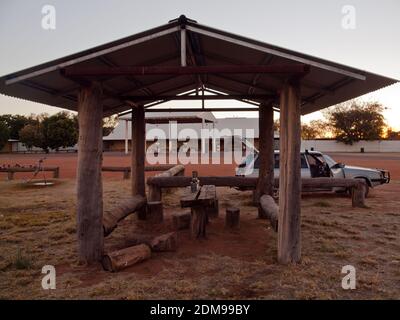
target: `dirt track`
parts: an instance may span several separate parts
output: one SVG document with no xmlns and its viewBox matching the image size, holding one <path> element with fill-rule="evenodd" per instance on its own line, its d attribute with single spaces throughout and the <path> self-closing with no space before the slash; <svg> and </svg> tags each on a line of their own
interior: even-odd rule
<svg viewBox="0 0 400 320">
<path fill-rule="evenodd" d="M 351 165 L 355 165 L 373 168 L 382 168 L 387 169 L 391 172 L 392 179 L 396 180 L 400 179 L 400 153 L 350 153 L 346 154 L 342 153 L 331 153 L 331 155 L 336 161 Z M 77 154 L 51 154 L 47 155 L 41 154 L 0 154 L 0 165 L 4 164 L 8 164 L 12 165 L 16 163 L 23 165 L 35 164 L 41 158 L 46 157 L 45 165 L 51 165 L 60 166 L 60 174 L 61 178 L 74 178 L 76 174 Z M 186 165 L 186 174 L 189 175 L 193 170 L 197 170 L 200 175 L 234 175 L 236 164 L 215 164 L 201 165 Z M 121 153 L 104 153 L 103 162 L 104 166 L 130 166 L 130 155 L 125 155 Z M 120 178 L 122 173 L 108 173 L 103 173 L 104 178 Z M 29 173 L 27 174 L 15 174 L 16 179 L 21 178 L 29 178 L 33 175 Z M 5 173 L 0 179 L 7 179 Z"/>
</svg>

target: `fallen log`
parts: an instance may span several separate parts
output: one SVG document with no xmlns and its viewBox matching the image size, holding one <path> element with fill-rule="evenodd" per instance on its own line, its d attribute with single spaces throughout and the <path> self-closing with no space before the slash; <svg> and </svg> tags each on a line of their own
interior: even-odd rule
<svg viewBox="0 0 400 320">
<path fill-rule="evenodd" d="M 279 208 L 275 201 L 271 196 L 267 195 L 264 195 L 260 197 L 259 204 L 259 218 L 263 219 L 267 219 L 269 220 L 274 231 L 277 232 L 278 230 L 278 216 Z"/>
<path fill-rule="evenodd" d="M 103 166 L 101 171 L 108 172 L 122 172 L 123 174 L 123 179 L 130 179 L 131 167 L 111 166 Z M 174 165 L 156 165 L 152 166 L 146 166 L 145 169 L 146 172 L 162 171 L 166 171 L 176 166 Z"/>
<path fill-rule="evenodd" d="M 178 242 L 178 236 L 176 232 L 171 232 L 166 234 L 153 238 L 151 242 L 150 243 L 150 247 L 152 251 L 156 252 L 171 251 L 175 251 L 177 250 Z"/>
<path fill-rule="evenodd" d="M 104 213 L 103 218 L 103 226 L 104 236 L 107 236 L 114 230 L 118 223 L 120 221 L 130 214 L 131 214 L 140 209 L 146 204 L 146 199 L 140 195 L 136 195 L 130 199 L 123 202 L 119 205 L 111 210 Z"/>
<path fill-rule="evenodd" d="M 160 177 L 170 177 L 178 175 L 182 175 L 184 173 L 184 169 L 185 169 L 184 165 L 176 165 L 171 168 L 155 176 Z"/>
<path fill-rule="evenodd" d="M 118 271 L 142 261 L 147 259 L 151 257 L 151 250 L 149 246 L 145 244 L 141 244 L 139 245 L 133 246 L 109 253 L 104 255 L 102 259 L 102 265 L 104 270 L 114 272 Z"/>
</svg>

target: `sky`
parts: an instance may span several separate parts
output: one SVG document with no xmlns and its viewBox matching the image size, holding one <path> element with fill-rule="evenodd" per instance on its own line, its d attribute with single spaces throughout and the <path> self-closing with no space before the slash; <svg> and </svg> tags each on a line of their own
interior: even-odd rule
<svg viewBox="0 0 400 320">
<path fill-rule="evenodd" d="M 314 0 L 236 1 L 228 0 L 210 1 L 176 0 L 160 1 L 148 0 L 144 1 L 126 0 L 67 0 L 0 0 L 0 76 L 74 53 L 161 25 L 183 14 L 203 24 L 262 41 L 396 79 L 400 79 L 400 18 L 400 0 L 332 0 L 326 1 Z M 365 101 L 378 101 L 386 107 L 384 114 L 389 125 L 395 129 L 400 131 L 400 83 L 360 98 Z M 0 114 L 25 114 L 46 112 L 52 114 L 61 109 L 0 95 Z M 45 30 L 42 26 L 43 13 L 42 8 L 46 5 L 53 5 L 56 11 L 55 29 Z M 351 28 L 343 28 L 343 21 L 349 12 L 342 12 L 343 8 L 349 5 L 354 9 L 354 18 L 351 22 Z M 245 116 L 256 117 L 257 113 L 217 113 L 216 117 L 235 116 Z M 318 112 L 302 117 L 303 122 L 322 118 L 322 114 Z M 220 106 L 221 102 L 212 102 L 212 106 Z"/>
</svg>

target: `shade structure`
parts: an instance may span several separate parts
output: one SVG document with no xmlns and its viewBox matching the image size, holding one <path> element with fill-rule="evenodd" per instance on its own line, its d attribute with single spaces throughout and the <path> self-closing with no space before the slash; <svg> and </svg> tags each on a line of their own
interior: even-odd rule
<svg viewBox="0 0 400 320">
<path fill-rule="evenodd" d="M 165 101 L 176 100 L 234 99 L 255 105 L 259 110 L 260 176 L 253 201 L 258 202 L 263 195 L 272 196 L 274 176 L 273 133 L 273 110 L 280 111 L 280 166 L 278 232 L 278 262 L 283 263 L 299 262 L 301 258 L 301 227 L 300 116 L 394 84 L 396 80 L 374 74 L 205 26 L 182 16 L 162 26 L 113 42 L 0 78 L 0 93 L 71 110 L 78 110 L 79 128 L 79 140 L 77 194 L 78 254 L 81 261 L 91 263 L 99 260 L 103 251 L 102 204 L 101 155 L 102 117 L 131 110 L 131 134 L 132 138 L 131 159 L 131 195 L 145 197 L 145 159 L 146 113 L 154 106 Z M 146 219 L 146 211 L 143 207 L 138 214 L 140 219 Z M 200 112 L 211 111 L 205 109 L 203 102 Z M 234 107 L 225 111 L 235 111 Z"/>
<path fill-rule="evenodd" d="M 397 82 L 396 80 L 322 59 L 223 31 L 200 24 L 193 20 L 182 16 L 164 25 L 109 43 L 5 76 L 0 79 L 0 93 L 10 96 L 77 111 L 77 96 L 81 83 L 92 78 L 86 77 L 75 79 L 65 76 L 65 70 L 92 70 L 105 71 L 119 68 L 139 66 L 162 67 L 179 67 L 184 62 L 188 67 L 236 67 L 260 66 L 274 69 L 282 65 L 291 70 L 300 64 L 308 66 L 309 72 L 300 78 L 301 94 L 301 113 L 305 114 L 319 110 L 379 89 Z M 286 77 L 286 73 L 259 73 L 250 69 L 248 73 L 218 72 L 195 74 L 176 73 L 143 75 L 105 75 L 97 78 L 103 84 L 104 108 L 104 116 L 128 110 L 132 107 L 128 97 L 142 98 L 140 102 L 146 106 L 158 100 L 158 96 L 165 98 L 204 87 L 235 96 L 241 96 L 245 100 L 259 104 L 263 95 L 272 97 L 278 93 Z M 182 54 L 182 38 L 185 43 L 184 58 Z"/>
</svg>

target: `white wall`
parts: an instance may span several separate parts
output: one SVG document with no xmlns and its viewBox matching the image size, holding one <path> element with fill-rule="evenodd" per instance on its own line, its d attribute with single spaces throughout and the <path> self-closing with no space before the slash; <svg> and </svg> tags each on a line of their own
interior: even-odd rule
<svg viewBox="0 0 400 320">
<path fill-rule="evenodd" d="M 312 147 L 314 150 L 324 152 L 360 152 L 360 150 L 363 146 L 365 152 L 400 152 L 400 141 L 392 140 L 394 141 L 378 141 L 380 140 L 372 141 L 362 141 L 355 143 L 352 145 L 347 145 L 343 143 L 332 140 L 302 140 L 301 150 L 311 150 Z"/>
</svg>

